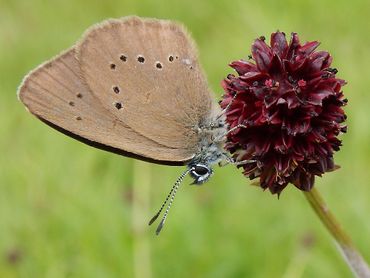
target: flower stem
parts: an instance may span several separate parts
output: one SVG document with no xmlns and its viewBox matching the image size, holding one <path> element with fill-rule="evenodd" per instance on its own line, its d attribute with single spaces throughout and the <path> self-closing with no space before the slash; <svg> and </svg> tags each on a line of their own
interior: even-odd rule
<svg viewBox="0 0 370 278">
<path fill-rule="evenodd" d="M 326 204 L 317 190 L 314 188 L 309 192 L 304 192 L 306 198 L 322 222 L 329 231 L 334 238 L 346 261 L 355 275 L 361 278 L 370 278 L 370 269 L 368 265 L 361 255 L 355 247 L 352 242 L 349 236 L 345 233 L 340 225 L 333 215 L 329 210 Z"/>
<path fill-rule="evenodd" d="M 142 219 L 146 219 L 148 216 L 150 197 L 151 173 L 151 168 L 150 164 L 135 159 L 133 167 L 133 185 L 132 214 L 133 236 L 133 265 L 134 277 L 147 278 L 152 278 L 152 267 L 150 251 L 150 242 L 147 231 L 147 223 Z"/>
</svg>

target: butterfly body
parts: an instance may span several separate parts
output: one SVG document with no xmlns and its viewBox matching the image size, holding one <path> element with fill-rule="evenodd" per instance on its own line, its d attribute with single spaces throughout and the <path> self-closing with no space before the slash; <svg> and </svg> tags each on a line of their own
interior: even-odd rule
<svg viewBox="0 0 370 278">
<path fill-rule="evenodd" d="M 194 168 L 194 171 L 190 171 L 190 175 L 194 178 L 194 184 L 202 184 L 208 180 L 211 176 L 213 174 L 212 165 L 216 164 L 228 158 L 228 156 L 224 149 L 225 139 L 226 139 L 225 134 L 227 133 L 225 121 L 224 117 L 221 111 L 218 111 L 219 114 L 216 114 L 208 120 L 210 120 L 205 124 L 200 124 L 197 128 L 199 135 L 199 145 L 197 153 L 193 159 L 189 162 L 188 166 L 190 169 Z M 208 171 L 204 170 L 207 169 Z"/>
</svg>

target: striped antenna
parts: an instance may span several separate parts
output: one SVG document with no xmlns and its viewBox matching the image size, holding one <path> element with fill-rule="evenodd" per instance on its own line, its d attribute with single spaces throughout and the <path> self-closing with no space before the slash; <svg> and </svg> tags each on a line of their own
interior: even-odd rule
<svg viewBox="0 0 370 278">
<path fill-rule="evenodd" d="M 184 178 L 192 169 L 193 168 L 189 168 L 181 174 L 171 189 L 165 200 L 156 215 L 149 221 L 149 225 L 150 225 L 155 222 L 156 219 L 158 218 L 167 202 L 170 200 L 162 219 L 158 226 L 156 230 L 156 235 L 160 235 L 159 234 L 163 227 L 169 211 L 172 204 L 175 196 L 179 187 L 181 184 Z"/>
</svg>

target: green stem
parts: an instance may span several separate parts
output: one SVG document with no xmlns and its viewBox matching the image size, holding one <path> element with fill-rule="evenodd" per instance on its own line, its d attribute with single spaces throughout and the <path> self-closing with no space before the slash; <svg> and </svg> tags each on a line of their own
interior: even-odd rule
<svg viewBox="0 0 370 278">
<path fill-rule="evenodd" d="M 145 221 L 148 217 L 149 204 L 150 198 L 151 172 L 151 167 L 149 163 L 136 160 L 135 159 L 133 167 L 133 181 L 132 214 L 133 236 L 133 265 L 134 277 L 141 278 L 148 278 L 152 277 L 152 272 L 150 248 L 150 242 L 147 231 L 147 222 Z"/>
<path fill-rule="evenodd" d="M 322 222 L 334 238 L 339 248 L 342 252 L 346 261 L 351 268 L 356 277 L 365 278 L 370 278 L 370 269 L 368 265 L 359 252 L 355 247 L 352 242 L 349 236 L 345 233 L 333 214 L 329 211 L 328 207 L 317 190 L 314 188 L 309 192 L 304 192 L 306 198 Z"/>
</svg>

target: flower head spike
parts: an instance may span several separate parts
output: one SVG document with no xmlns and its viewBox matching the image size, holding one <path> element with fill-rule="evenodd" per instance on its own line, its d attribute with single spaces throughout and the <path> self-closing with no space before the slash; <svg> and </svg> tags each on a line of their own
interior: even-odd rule
<svg viewBox="0 0 370 278">
<path fill-rule="evenodd" d="M 230 133 L 226 147 L 233 155 L 237 161 L 250 161 L 242 165 L 245 175 L 252 179 L 259 178 L 259 184 L 263 188 L 279 194 L 290 182 L 303 191 L 309 191 L 313 186 L 315 177 L 336 169 L 333 159 L 333 153 L 339 150 L 342 142 L 336 137 L 341 133 L 346 132 L 346 127 L 343 123 L 346 117 L 342 108 L 347 102 L 340 88 L 345 84 L 344 80 L 336 78 L 337 69 L 330 68 L 332 58 L 327 51 L 315 51 L 319 44 L 315 41 L 300 44 L 297 33 L 292 33 L 290 42 L 288 43 L 283 32 L 276 32 L 271 35 L 270 45 L 266 44 L 264 37 L 256 39 L 252 46 L 252 61 L 241 60 L 232 62 L 230 66 L 236 70 L 237 75 L 229 74 L 222 84 L 225 91 L 221 105 L 224 109 L 231 101 L 230 106 L 226 113 L 228 123 L 231 129 L 239 124 L 245 126 Z"/>
</svg>

